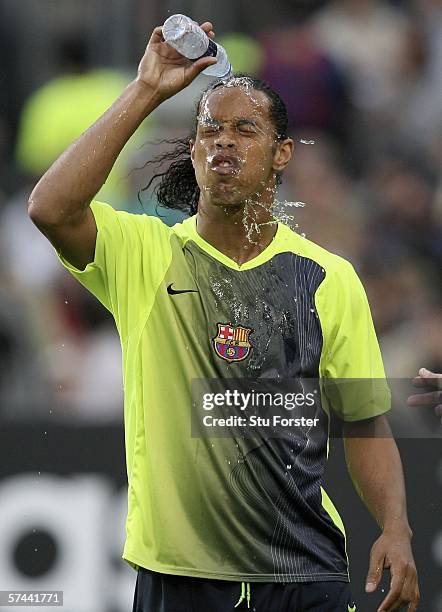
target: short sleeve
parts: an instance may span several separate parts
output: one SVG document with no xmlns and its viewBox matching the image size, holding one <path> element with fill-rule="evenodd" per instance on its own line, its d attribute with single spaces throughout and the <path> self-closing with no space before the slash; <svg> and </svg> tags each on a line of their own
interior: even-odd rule
<svg viewBox="0 0 442 612">
<path fill-rule="evenodd" d="M 340 260 L 343 264 L 334 273 L 329 283 L 329 291 L 323 294 L 321 298 L 330 302 L 325 309 L 326 315 L 324 339 L 320 367 L 323 388 L 334 412 L 345 421 L 355 421 L 370 418 L 387 412 L 391 406 L 391 395 L 386 379 L 380 350 L 366 294 L 362 284 L 353 267 L 348 261 Z"/>
<path fill-rule="evenodd" d="M 129 322 L 134 326 L 153 299 L 154 294 L 166 271 L 171 258 L 169 239 L 170 230 L 160 219 L 144 215 L 139 215 L 114 210 L 109 204 L 93 201 L 90 206 L 97 226 L 97 234 L 94 260 L 88 264 L 84 270 L 79 270 L 70 263 L 60 253 L 56 253 L 64 267 L 85 287 L 113 314 L 120 333 L 129 327 Z"/>
</svg>

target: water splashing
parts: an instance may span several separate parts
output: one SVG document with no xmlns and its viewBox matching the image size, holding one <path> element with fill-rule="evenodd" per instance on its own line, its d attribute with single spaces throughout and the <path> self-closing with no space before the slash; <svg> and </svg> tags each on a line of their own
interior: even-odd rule
<svg viewBox="0 0 442 612">
<path fill-rule="evenodd" d="M 264 226 L 282 223 L 290 227 L 293 231 L 297 231 L 299 227 L 295 220 L 294 209 L 305 207 L 306 203 L 299 201 L 277 200 L 277 184 L 265 187 L 263 191 L 253 193 L 246 198 L 242 210 L 242 217 L 240 221 L 244 228 L 245 240 L 244 249 L 252 249 L 259 246 L 261 242 Z M 197 120 L 201 129 L 209 129 L 211 134 L 212 125 L 217 129 L 231 129 L 235 121 L 220 121 L 212 115 L 209 99 L 214 95 L 220 94 L 222 91 L 209 89 L 203 96 L 200 102 Z M 255 91 L 252 80 L 248 77 L 241 77 L 231 76 L 223 82 L 223 88 L 240 88 L 246 94 L 258 116 L 263 103 L 261 99 L 255 96 Z M 238 162 L 243 169 L 247 164 L 250 150 L 256 141 L 252 139 L 242 143 L 241 147 L 234 153 L 239 157 Z M 203 148 L 207 148 L 206 161 L 208 166 L 212 165 L 215 154 L 209 140 L 200 138 L 199 143 Z M 258 122 L 254 127 L 255 133 L 266 137 L 266 142 L 258 140 L 259 144 L 268 148 L 268 134 Z M 213 197 L 212 188 L 208 186 L 202 186 L 202 191 L 207 193 L 208 197 Z M 303 138 L 300 142 L 310 145 L 316 141 Z M 264 151 L 263 159 L 268 158 L 268 151 Z M 256 171 L 268 169 L 264 167 Z M 274 144 L 278 143 L 277 137 Z"/>
</svg>

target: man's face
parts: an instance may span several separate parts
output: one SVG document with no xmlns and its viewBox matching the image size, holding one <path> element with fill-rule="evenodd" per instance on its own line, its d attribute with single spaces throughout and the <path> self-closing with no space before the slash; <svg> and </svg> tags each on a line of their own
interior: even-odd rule
<svg viewBox="0 0 442 612">
<path fill-rule="evenodd" d="M 265 94 L 250 87 L 238 86 L 217 88 L 203 98 L 200 105 L 196 138 L 191 144 L 191 154 L 197 181 L 204 199 L 214 204 L 223 206 L 241 204 L 248 200 L 260 201 L 267 190 L 273 192 L 275 187 L 275 170 L 279 169 L 275 128 L 269 116 L 269 100 Z"/>
</svg>

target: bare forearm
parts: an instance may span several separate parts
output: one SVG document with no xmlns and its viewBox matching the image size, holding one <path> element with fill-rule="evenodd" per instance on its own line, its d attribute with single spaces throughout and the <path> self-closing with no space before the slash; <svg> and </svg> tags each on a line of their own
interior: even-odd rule
<svg viewBox="0 0 442 612">
<path fill-rule="evenodd" d="M 349 435 L 345 440 L 345 451 L 348 468 L 354 484 L 359 494 L 382 530 L 404 530 L 411 534 L 407 516 L 405 487 L 401 459 L 395 442 L 392 437 L 354 437 L 355 431 L 350 424 L 346 429 Z M 383 435 L 387 435 L 389 430 L 383 417 L 379 417 Z"/>
<path fill-rule="evenodd" d="M 29 200 L 29 214 L 37 222 L 49 225 L 64 224 L 84 210 L 105 182 L 117 158 L 124 146 L 142 122 L 159 104 L 157 96 L 148 86 L 135 79 L 124 91 L 111 107 L 58 158 L 41 179 L 33 191 Z"/>
<path fill-rule="evenodd" d="M 365 589 L 370 593 L 377 590 L 385 568 L 389 569 L 391 576 L 390 587 L 380 606 L 376 609 L 380 612 L 388 612 L 401 609 L 407 604 L 409 612 L 416 612 L 419 600 L 419 590 L 416 567 L 413 556 L 411 545 L 412 534 L 407 517 L 405 487 L 402 466 L 398 450 L 385 417 L 381 416 L 371 420 L 371 424 L 357 423 L 346 423 L 344 428 L 346 460 L 351 477 L 359 494 L 383 531 L 371 547 L 369 565 Z"/>
</svg>

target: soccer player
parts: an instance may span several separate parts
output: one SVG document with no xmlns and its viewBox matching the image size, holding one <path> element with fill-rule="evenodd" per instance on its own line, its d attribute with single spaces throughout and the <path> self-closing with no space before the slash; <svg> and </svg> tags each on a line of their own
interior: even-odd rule
<svg viewBox="0 0 442 612">
<path fill-rule="evenodd" d="M 30 218 L 50 240 L 66 268 L 112 312 L 121 338 L 125 394 L 125 431 L 128 484 L 127 536 L 123 557 L 138 570 L 134 612 L 224 612 L 249 608 L 261 612 L 357 610 L 350 593 L 343 523 L 321 484 L 327 454 L 327 418 L 319 430 L 301 426 L 277 437 L 192 437 L 190 427 L 192 398 L 191 385 L 195 380 L 384 378 L 382 362 L 364 290 L 351 264 L 301 237 L 272 216 L 276 187 L 294 149 L 287 132 L 287 110 L 278 95 L 260 80 L 234 77 L 213 83 L 199 100 L 194 133 L 163 175 L 157 196 L 163 204 L 188 210 L 192 217 L 170 229 L 157 218 L 118 212 L 94 199 L 123 147 L 138 126 L 163 101 L 187 86 L 213 59 L 186 60 L 165 43 L 160 26 L 154 30 L 134 80 L 109 110 L 56 161 L 33 190 L 28 207 Z M 387 431 L 387 402 L 355 401 L 332 405 L 344 420 L 347 463 L 356 487 L 382 530 L 372 548 L 366 590 L 376 590 L 384 567 L 391 571 L 391 586 L 378 610 L 417 609 L 419 590 L 411 547 L 401 462 L 392 437 L 368 437 L 366 427 Z M 212 23 L 201 26 L 213 38 Z"/>
</svg>

